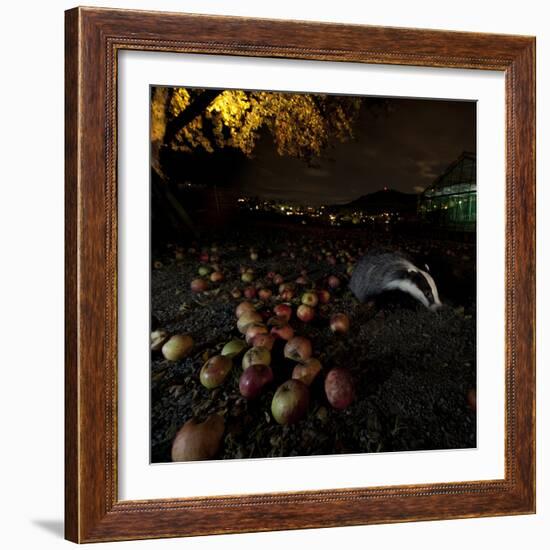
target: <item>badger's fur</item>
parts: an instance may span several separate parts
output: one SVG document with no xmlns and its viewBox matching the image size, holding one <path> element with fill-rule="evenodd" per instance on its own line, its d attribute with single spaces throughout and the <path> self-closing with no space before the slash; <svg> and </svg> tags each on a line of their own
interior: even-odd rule
<svg viewBox="0 0 550 550">
<path fill-rule="evenodd" d="M 395 252 L 373 252 L 362 257 L 358 262 L 351 276 L 350 289 L 362 303 L 386 291 L 399 290 L 407 293 L 431 310 L 435 310 L 441 306 L 437 288 L 433 279 L 429 273 L 420 269 L 405 257 Z"/>
</svg>

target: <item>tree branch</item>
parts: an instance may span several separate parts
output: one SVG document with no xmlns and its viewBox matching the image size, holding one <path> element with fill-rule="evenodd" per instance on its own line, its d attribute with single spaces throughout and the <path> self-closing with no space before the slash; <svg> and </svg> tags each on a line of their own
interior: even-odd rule
<svg viewBox="0 0 550 550">
<path fill-rule="evenodd" d="M 169 145 L 179 131 L 192 121 L 206 109 L 211 104 L 214 99 L 223 92 L 220 90 L 205 90 L 185 109 L 174 118 L 167 123 L 164 139 L 164 145 Z"/>
</svg>

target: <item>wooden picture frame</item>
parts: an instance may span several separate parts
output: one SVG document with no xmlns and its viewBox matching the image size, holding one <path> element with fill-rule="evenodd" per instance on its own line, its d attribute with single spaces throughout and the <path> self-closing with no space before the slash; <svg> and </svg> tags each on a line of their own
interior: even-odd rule
<svg viewBox="0 0 550 550">
<path fill-rule="evenodd" d="M 65 398 L 66 468 L 66 539 L 77 542 L 89 542 L 305 528 L 535 513 L 535 41 L 533 37 L 210 16 L 87 8 L 75 8 L 66 12 L 66 388 Z M 117 494 L 117 180 L 116 168 L 117 53 L 124 49 L 191 53 L 270 57 L 380 64 L 464 68 L 504 72 L 506 93 L 506 345 L 505 478 L 469 482 L 311 491 L 288 493 L 134 501 L 119 501 Z"/>
</svg>

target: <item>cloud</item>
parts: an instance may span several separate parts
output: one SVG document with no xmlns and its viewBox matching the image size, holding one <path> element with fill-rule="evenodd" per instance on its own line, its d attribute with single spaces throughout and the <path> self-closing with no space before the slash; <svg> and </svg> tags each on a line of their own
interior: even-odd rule
<svg viewBox="0 0 550 550">
<path fill-rule="evenodd" d="M 437 169 L 441 161 L 433 160 L 416 160 L 416 165 L 419 170 L 420 177 L 431 178 L 435 179 L 439 174 L 439 170 Z"/>
</svg>

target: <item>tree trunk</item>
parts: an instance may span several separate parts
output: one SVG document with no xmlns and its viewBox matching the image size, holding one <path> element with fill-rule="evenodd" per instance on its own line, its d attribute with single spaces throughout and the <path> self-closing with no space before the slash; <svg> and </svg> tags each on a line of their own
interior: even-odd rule
<svg viewBox="0 0 550 550">
<path fill-rule="evenodd" d="M 221 92 L 220 90 L 205 90 L 184 110 L 176 117 L 167 122 L 163 138 L 151 142 L 151 147 L 150 152 L 153 175 L 152 179 L 153 183 L 164 196 L 167 202 L 172 208 L 173 212 L 186 228 L 191 231 L 194 237 L 198 236 L 197 231 L 190 217 L 175 195 L 170 188 L 169 180 L 164 173 L 160 157 L 164 149 L 170 146 L 172 141 L 179 131 L 192 121 L 204 111 Z M 165 101 L 164 112 L 168 113 L 170 104 L 173 94 L 173 90 L 171 87 L 166 94 Z"/>
</svg>

